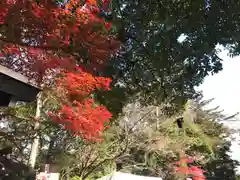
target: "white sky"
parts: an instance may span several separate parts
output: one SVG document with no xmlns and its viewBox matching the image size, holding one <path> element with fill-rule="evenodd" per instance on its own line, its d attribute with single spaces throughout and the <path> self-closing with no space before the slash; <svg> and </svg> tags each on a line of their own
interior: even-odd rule
<svg viewBox="0 0 240 180">
<path fill-rule="evenodd" d="M 240 79 L 239 81 L 240 75 L 240 56 L 232 58 L 231 58 L 226 54 L 229 53 L 225 50 L 220 53 L 219 52 L 219 57 L 223 59 L 223 70 L 217 74 L 210 76 L 206 77 L 206 78 L 203 84 L 197 88 L 203 91 L 204 98 L 206 99 L 215 98 L 214 102 L 213 100 L 212 106 L 216 106 L 215 107 L 219 105 L 221 109 L 223 109 L 226 114 L 231 115 L 235 114 L 236 112 L 240 112 Z M 238 132 L 238 134 L 236 134 L 236 139 L 239 139 L 239 142 L 233 142 L 232 145 L 232 154 L 233 158 L 240 161 L 240 155 L 239 148 L 240 150 L 240 145 L 238 145 L 240 141 L 240 137 Z M 239 128 L 240 131 L 240 119 L 239 122 L 231 122 L 225 123 L 232 128 Z"/>
</svg>

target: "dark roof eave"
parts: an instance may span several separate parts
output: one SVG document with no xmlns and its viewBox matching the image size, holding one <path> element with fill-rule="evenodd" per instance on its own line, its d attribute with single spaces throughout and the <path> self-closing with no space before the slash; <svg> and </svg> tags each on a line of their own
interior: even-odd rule
<svg viewBox="0 0 240 180">
<path fill-rule="evenodd" d="M 42 89 L 40 87 L 29 81 L 29 78 L 17 72 L 5 67 L 1 65 L 0 66 L 0 73 L 10 77 L 16 80 L 31 86 L 39 90 L 40 92 Z"/>
</svg>

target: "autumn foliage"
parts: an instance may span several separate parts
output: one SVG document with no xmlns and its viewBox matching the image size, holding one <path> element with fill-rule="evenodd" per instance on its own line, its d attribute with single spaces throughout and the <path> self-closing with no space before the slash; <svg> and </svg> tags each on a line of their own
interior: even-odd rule
<svg viewBox="0 0 240 180">
<path fill-rule="evenodd" d="M 193 162 L 192 159 L 188 158 L 184 153 L 181 153 L 180 156 L 180 161 L 175 164 L 179 167 L 176 167 L 176 172 L 179 174 L 183 175 L 187 177 L 191 177 L 194 180 L 204 180 L 206 179 L 204 175 L 204 170 L 203 170 L 198 166 L 189 166 L 188 164 Z"/>
<path fill-rule="evenodd" d="M 79 65 L 83 65 L 86 71 L 93 72 L 100 70 L 104 67 L 109 56 L 116 51 L 119 46 L 118 42 L 114 40 L 114 37 L 108 35 L 107 32 L 111 27 L 111 22 L 106 22 L 103 17 L 99 16 L 100 10 L 95 0 L 89 0 L 82 4 L 80 0 L 71 0 L 63 7 L 58 5 L 55 1 L 49 0 L 7 0 L 5 1 L 0 1 L 0 42 L 1 56 L 6 57 L 8 61 L 0 59 L 0 63 L 23 73 L 36 80 L 41 81 L 46 69 L 57 68 L 61 67 L 66 68 L 73 68 L 72 64 L 78 63 Z M 102 10 L 109 11 L 109 5 L 110 1 L 103 0 Z"/>
<path fill-rule="evenodd" d="M 88 73 L 83 71 L 82 69 L 78 67 L 75 72 L 71 72 L 61 73 L 62 77 L 61 77 L 56 80 L 57 84 L 57 87 L 60 88 L 65 89 L 65 94 L 66 92 L 67 97 L 72 98 L 76 100 L 83 100 L 87 95 L 88 97 L 90 93 L 96 89 L 110 90 L 110 87 L 111 79 L 102 77 L 96 77 Z"/>
<path fill-rule="evenodd" d="M 0 64 L 22 73 L 33 79 L 38 83 L 42 83 L 45 77 L 52 79 L 57 74 L 61 71 L 61 77 L 56 79 L 55 87 L 61 107 L 58 111 L 50 113 L 52 119 L 61 124 L 73 133 L 86 139 L 97 140 L 104 129 L 106 123 L 111 117 L 111 113 L 103 106 L 97 104 L 91 95 L 97 90 L 110 90 L 111 79 L 94 76 L 95 72 L 102 71 L 111 55 L 117 50 L 120 44 L 107 32 L 111 29 L 111 23 L 106 21 L 100 14 L 103 12 L 111 11 L 109 7 L 110 0 L 103 0 L 100 8 L 96 0 L 87 0 L 83 4 L 81 0 L 70 0 L 63 4 L 56 3 L 56 0 L 7 0 L 5 1 L 0 1 Z"/>
<path fill-rule="evenodd" d="M 57 90 L 56 92 L 58 97 L 62 103 L 62 107 L 54 113 L 50 113 L 51 118 L 58 123 L 62 124 L 65 128 L 69 130 L 75 135 L 80 136 L 85 139 L 90 140 L 101 140 L 101 133 L 104 129 L 106 124 L 113 115 L 102 105 L 98 105 L 95 101 L 90 95 L 96 90 L 110 90 L 110 86 L 111 80 L 108 78 L 99 77 L 95 77 L 90 74 L 83 71 L 83 70 L 79 68 L 74 72 L 69 72 L 61 74 L 62 76 L 56 80 L 56 85 Z"/>
</svg>

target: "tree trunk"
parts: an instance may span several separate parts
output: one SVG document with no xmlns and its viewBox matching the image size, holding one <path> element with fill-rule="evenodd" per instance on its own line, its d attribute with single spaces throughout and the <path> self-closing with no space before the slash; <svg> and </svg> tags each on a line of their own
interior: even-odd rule
<svg viewBox="0 0 240 180">
<path fill-rule="evenodd" d="M 36 135 L 35 139 L 33 141 L 30 154 L 29 163 L 30 167 L 34 168 L 35 167 L 37 155 L 38 155 L 39 145 L 40 138 L 38 134 L 37 133 L 34 135 Z M 37 131 L 38 130 L 40 125 L 39 118 L 41 113 L 42 103 L 42 92 L 39 92 L 39 93 L 37 97 L 37 105 L 35 119 L 36 117 L 35 130 Z"/>
<path fill-rule="evenodd" d="M 45 167 L 48 167 L 48 172 L 52 172 L 56 173 L 55 170 L 56 172 L 56 167 L 53 162 L 53 150 L 55 142 L 57 138 L 57 135 L 54 135 L 50 137 L 50 143 L 48 149 L 47 155 L 45 161 Z"/>
</svg>

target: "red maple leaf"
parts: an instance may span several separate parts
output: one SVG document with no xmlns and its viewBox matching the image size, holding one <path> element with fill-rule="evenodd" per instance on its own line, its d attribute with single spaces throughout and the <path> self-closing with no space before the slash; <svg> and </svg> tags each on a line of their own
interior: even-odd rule
<svg viewBox="0 0 240 180">
<path fill-rule="evenodd" d="M 55 1 L 47 0 L 2 0 L 0 3 L 0 28 L 1 32 L 0 43 L 0 55 L 6 57 L 7 61 L 3 58 L 0 59 L 0 64 L 19 72 L 40 83 L 44 81 L 48 78 L 52 81 L 55 76 L 58 72 L 62 72 L 62 78 L 57 78 L 56 85 L 61 107 L 58 111 L 51 112 L 51 117 L 57 122 L 75 134 L 87 139 L 98 139 L 106 124 L 111 117 L 111 113 L 102 105 L 97 104 L 90 96 L 96 89 L 110 90 L 111 79 L 100 77 L 94 77 L 93 72 L 102 70 L 106 65 L 109 58 L 118 48 L 120 43 L 102 29 L 110 30 L 111 24 L 98 16 L 99 8 L 96 0 L 89 0 L 83 5 L 80 0 L 71 0 L 66 4 L 64 8 L 57 5 Z M 110 1 L 104 1 L 103 5 L 106 10 L 109 6 Z"/>
<path fill-rule="evenodd" d="M 206 171 L 202 170 L 199 166 L 190 166 L 190 168 L 188 164 L 193 162 L 192 159 L 193 158 L 188 158 L 182 151 L 180 154 L 180 161 L 176 162 L 175 164 L 179 166 L 175 168 L 176 172 L 184 175 L 188 175 L 194 178 L 192 179 L 195 180 L 204 180 L 206 179 L 204 175 L 204 172 Z"/>
<path fill-rule="evenodd" d="M 90 140 L 101 140 L 100 136 L 102 131 L 106 128 L 106 123 L 109 122 L 112 115 L 105 107 L 96 103 L 94 99 L 89 96 L 91 94 L 96 90 L 110 90 L 110 86 L 111 80 L 108 78 L 100 77 L 96 77 L 88 73 L 83 71 L 81 68 L 77 67 L 75 72 L 70 72 L 62 73 L 60 78 L 56 79 L 56 91 L 58 96 L 62 101 L 62 107 L 58 110 L 56 112 L 52 112 L 50 115 L 53 120 L 63 125 L 66 129 L 71 131 L 74 135 L 78 135 L 85 139 Z"/>
</svg>

